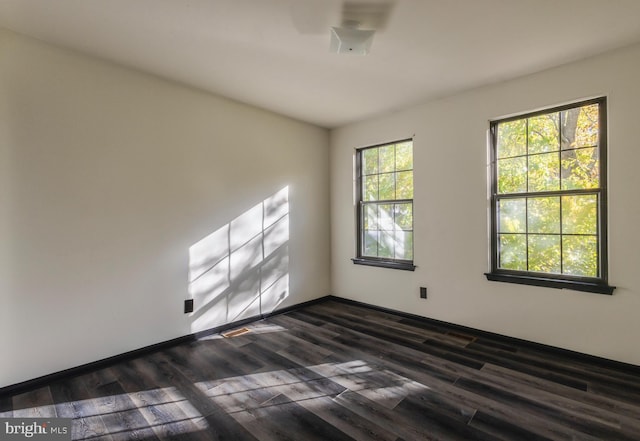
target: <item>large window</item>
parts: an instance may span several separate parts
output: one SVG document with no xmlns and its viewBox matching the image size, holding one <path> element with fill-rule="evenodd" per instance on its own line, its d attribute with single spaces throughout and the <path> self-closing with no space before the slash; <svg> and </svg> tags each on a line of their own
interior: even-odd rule
<svg viewBox="0 0 640 441">
<path fill-rule="evenodd" d="M 607 283 L 606 160 L 606 99 L 600 98 L 575 104 L 491 122 L 492 164 L 492 270 L 486 276 L 491 280 L 537 285 L 611 294 L 614 288 Z"/>
<path fill-rule="evenodd" d="M 353 259 L 354 263 L 409 270 L 414 270 L 413 259 L 413 187 L 413 144 L 411 139 L 398 142 L 360 149 L 356 150 L 358 207 L 357 216 L 358 231 L 357 250 L 357 257 Z"/>
</svg>

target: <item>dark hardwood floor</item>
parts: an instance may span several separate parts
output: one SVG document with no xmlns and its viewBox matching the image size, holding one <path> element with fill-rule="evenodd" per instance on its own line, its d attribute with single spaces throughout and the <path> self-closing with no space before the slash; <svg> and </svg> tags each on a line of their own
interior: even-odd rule
<svg viewBox="0 0 640 441">
<path fill-rule="evenodd" d="M 293 440 L 298 441 L 385 440 L 640 440 L 640 377 L 624 369 L 573 359 L 558 353 L 494 339 L 375 310 L 329 300 L 246 326 L 251 332 L 230 339 L 215 335 L 71 378 L 17 395 L 0 397 L 0 417 L 53 416 L 73 418 L 73 438 L 92 440 Z"/>
</svg>

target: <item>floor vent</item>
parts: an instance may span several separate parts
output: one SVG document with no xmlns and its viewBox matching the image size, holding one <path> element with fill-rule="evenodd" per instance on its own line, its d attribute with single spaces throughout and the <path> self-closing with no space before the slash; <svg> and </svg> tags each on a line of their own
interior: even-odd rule
<svg viewBox="0 0 640 441">
<path fill-rule="evenodd" d="M 246 334 L 252 331 L 245 327 L 238 329 L 234 330 L 224 333 L 222 333 L 222 336 L 226 338 L 230 338 L 235 337 Z"/>
</svg>

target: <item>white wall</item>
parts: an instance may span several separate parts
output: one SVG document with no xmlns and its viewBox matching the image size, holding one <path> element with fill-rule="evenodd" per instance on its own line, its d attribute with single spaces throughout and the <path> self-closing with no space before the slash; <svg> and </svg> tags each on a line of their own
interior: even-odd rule
<svg viewBox="0 0 640 441">
<path fill-rule="evenodd" d="M 160 342 L 259 312 L 256 301 L 262 301 L 263 313 L 329 294 L 329 212 L 328 131 L 55 47 L 0 30 L 0 339 L 0 387 Z M 231 265 L 209 292 L 196 291 L 196 314 L 183 315 L 183 300 L 189 297 L 190 248 L 212 233 L 232 228 L 234 249 L 228 249 Z M 281 221 L 275 233 L 264 221 L 275 212 Z M 233 254 L 246 241 L 258 246 Z M 204 256 L 204 264 L 215 265 L 214 255 Z M 271 204 L 278 207 L 273 213 L 260 211 Z M 217 251 L 229 246 L 210 241 Z"/>
<path fill-rule="evenodd" d="M 333 131 L 331 137 L 332 287 L 333 294 L 351 299 L 498 333 L 639 365 L 640 305 L 640 198 L 637 193 L 640 188 L 640 141 L 637 109 L 640 102 L 640 45 L 511 81 L 467 92 Z M 600 95 L 608 96 L 609 131 L 609 280 L 617 288 L 612 296 L 486 281 L 484 274 L 489 268 L 487 166 L 487 132 L 490 119 Z M 355 232 L 353 164 L 354 148 L 407 138 L 414 135 L 415 189 L 415 273 L 355 265 L 350 262 L 355 252 Z M 428 287 L 428 300 L 419 300 L 419 285 Z"/>
</svg>

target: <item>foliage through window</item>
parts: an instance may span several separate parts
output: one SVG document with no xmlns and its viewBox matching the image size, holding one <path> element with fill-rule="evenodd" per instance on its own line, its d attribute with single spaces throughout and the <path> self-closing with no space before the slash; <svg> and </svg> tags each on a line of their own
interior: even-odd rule
<svg viewBox="0 0 640 441">
<path fill-rule="evenodd" d="M 490 280 L 496 280 L 610 293 L 613 289 L 607 285 L 606 224 L 606 100 L 601 98 L 568 106 L 491 122 L 492 155 L 492 271 L 487 275 Z"/>
<path fill-rule="evenodd" d="M 413 144 L 410 139 L 399 142 L 360 149 L 356 151 L 357 163 L 357 190 L 359 202 L 357 215 L 358 223 L 358 246 L 357 257 L 352 260 L 356 263 L 413 270 L 413 245 L 414 241 L 413 230 Z"/>
</svg>

